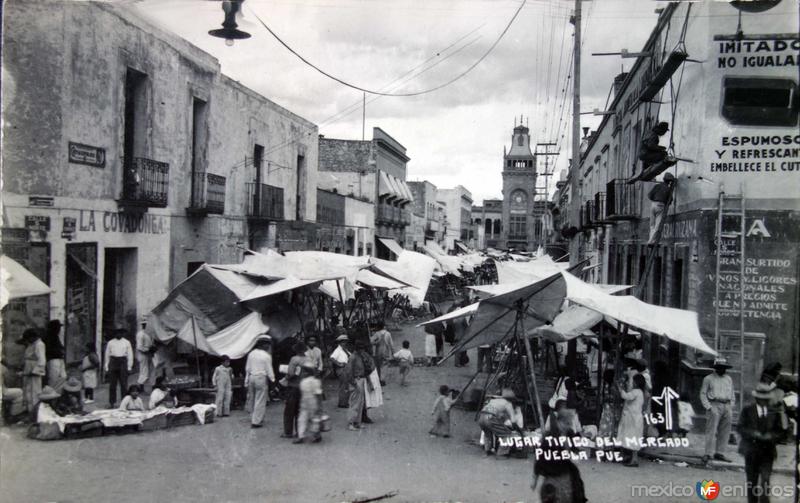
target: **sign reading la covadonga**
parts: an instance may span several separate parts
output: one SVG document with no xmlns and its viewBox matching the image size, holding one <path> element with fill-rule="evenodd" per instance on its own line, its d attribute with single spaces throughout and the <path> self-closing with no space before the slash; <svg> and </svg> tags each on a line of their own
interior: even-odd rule
<svg viewBox="0 0 800 503">
<path fill-rule="evenodd" d="M 167 230 L 165 222 L 166 218 L 161 215 L 154 215 L 146 213 L 133 213 L 86 210 L 81 210 L 79 217 L 79 230 L 83 232 L 110 232 L 156 234 L 165 234 Z"/>
</svg>

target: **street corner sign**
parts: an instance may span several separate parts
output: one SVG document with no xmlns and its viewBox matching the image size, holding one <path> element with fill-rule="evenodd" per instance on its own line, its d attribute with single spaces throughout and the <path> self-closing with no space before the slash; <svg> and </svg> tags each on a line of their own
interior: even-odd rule
<svg viewBox="0 0 800 503">
<path fill-rule="evenodd" d="M 104 148 L 92 146 L 74 142 L 69 142 L 68 147 L 68 159 L 70 163 L 81 164 L 93 167 L 104 168 L 106 159 L 105 150 Z"/>
</svg>

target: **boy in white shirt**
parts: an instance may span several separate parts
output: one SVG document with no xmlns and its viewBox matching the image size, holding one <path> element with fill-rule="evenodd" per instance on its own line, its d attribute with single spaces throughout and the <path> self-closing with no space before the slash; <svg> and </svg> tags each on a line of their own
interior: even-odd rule
<svg viewBox="0 0 800 503">
<path fill-rule="evenodd" d="M 399 371 L 401 379 L 401 386 L 406 386 L 406 377 L 410 371 L 410 370 L 413 365 L 414 359 L 413 355 L 409 349 L 410 345 L 409 341 L 403 341 L 401 350 L 397 351 L 393 356 L 399 363 Z"/>
</svg>

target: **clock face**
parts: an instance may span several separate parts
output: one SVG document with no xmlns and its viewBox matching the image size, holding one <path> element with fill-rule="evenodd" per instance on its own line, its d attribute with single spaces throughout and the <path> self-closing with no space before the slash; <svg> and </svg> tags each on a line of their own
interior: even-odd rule
<svg viewBox="0 0 800 503">
<path fill-rule="evenodd" d="M 524 206 L 527 201 L 527 196 L 524 191 L 520 190 L 515 190 L 511 195 L 511 201 L 514 206 Z"/>
</svg>

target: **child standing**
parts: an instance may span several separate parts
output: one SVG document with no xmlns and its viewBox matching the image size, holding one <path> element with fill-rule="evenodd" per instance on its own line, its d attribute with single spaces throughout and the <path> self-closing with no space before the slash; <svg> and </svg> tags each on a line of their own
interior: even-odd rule
<svg viewBox="0 0 800 503">
<path fill-rule="evenodd" d="M 403 341 L 401 350 L 398 351 L 392 356 L 399 361 L 399 371 L 401 379 L 401 386 L 406 386 L 406 377 L 410 371 L 414 361 L 413 355 L 409 349 L 410 345 L 409 341 Z"/>
<path fill-rule="evenodd" d="M 119 407 L 120 410 L 129 411 L 144 411 L 145 409 L 143 401 L 139 395 L 140 389 L 138 385 L 134 384 L 129 386 L 127 395 L 122 400 Z"/>
<path fill-rule="evenodd" d="M 97 386 L 97 370 L 99 367 L 99 359 L 96 353 L 94 343 L 86 343 L 84 356 L 81 362 L 80 370 L 82 371 L 82 376 L 84 392 L 84 403 L 89 404 L 94 403 L 94 390 Z"/>
<path fill-rule="evenodd" d="M 230 416 L 230 406 L 232 394 L 232 370 L 230 367 L 230 357 L 223 355 L 222 360 L 222 364 L 215 368 L 212 378 L 212 383 L 216 389 L 216 415 L 219 417 Z"/>
<path fill-rule="evenodd" d="M 450 410 L 457 396 L 457 391 L 451 390 L 446 384 L 439 387 L 439 395 L 435 401 L 432 414 L 434 418 L 434 424 L 429 433 L 433 436 L 441 436 L 445 438 L 450 438 Z"/>
<path fill-rule="evenodd" d="M 297 423 L 297 428 L 298 438 L 293 441 L 294 444 L 300 444 L 304 442 L 307 431 L 311 430 L 313 439 L 312 442 L 316 443 L 321 441 L 321 435 L 317 427 L 312 425 L 312 420 L 320 415 L 321 407 L 322 390 L 321 381 L 315 376 L 316 368 L 315 362 L 307 361 L 302 364 L 301 373 L 301 379 L 299 384 L 300 394 L 300 405 Z"/>
<path fill-rule="evenodd" d="M 690 397 L 684 393 L 680 397 L 677 403 L 678 409 L 678 427 L 676 431 L 680 437 L 684 437 L 692 430 L 693 424 L 694 410 L 690 402 Z"/>
</svg>

